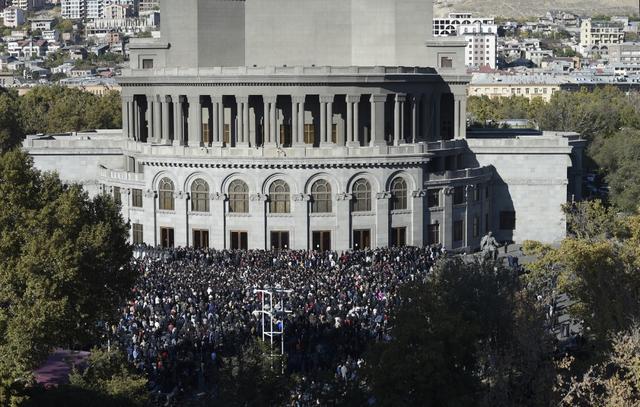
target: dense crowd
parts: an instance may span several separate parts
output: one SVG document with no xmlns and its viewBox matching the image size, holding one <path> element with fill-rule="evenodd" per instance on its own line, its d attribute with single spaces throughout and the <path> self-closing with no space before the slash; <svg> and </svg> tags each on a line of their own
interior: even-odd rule
<svg viewBox="0 0 640 407">
<path fill-rule="evenodd" d="M 213 378 L 220 361 L 220 355 L 232 353 L 234 347 L 261 334 L 261 296 L 254 289 L 274 288 L 289 289 L 284 308 L 293 311 L 286 315 L 284 322 L 286 329 L 284 348 L 288 356 L 288 369 L 305 374 L 321 369 L 331 369 L 339 380 L 347 381 L 353 378 L 366 344 L 371 341 L 387 340 L 390 334 L 389 311 L 399 300 L 399 289 L 404 283 L 424 279 L 442 252 L 440 248 L 390 248 L 339 253 L 304 251 L 226 251 L 138 247 L 134 252 L 133 266 L 139 273 L 132 301 L 123 307 L 119 323 L 111 328 L 110 334 L 126 350 L 129 360 L 147 374 L 156 391 L 169 393 L 178 388 L 206 389 Z"/>
</svg>

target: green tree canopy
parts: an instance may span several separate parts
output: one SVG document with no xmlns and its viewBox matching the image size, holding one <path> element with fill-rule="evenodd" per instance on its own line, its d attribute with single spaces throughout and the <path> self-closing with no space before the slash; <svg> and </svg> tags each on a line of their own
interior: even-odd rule
<svg viewBox="0 0 640 407">
<path fill-rule="evenodd" d="M 44 174 L 34 169 L 30 157 L 18 150 L 12 150 L 0 155 L 0 259 L 0 356 L 0 377 L 7 383 L 14 379 L 24 377 L 47 356 L 53 346 L 86 346 L 94 341 L 99 328 L 97 322 L 111 320 L 129 293 L 135 277 L 128 264 L 132 252 L 127 242 L 128 228 L 111 198 L 102 195 L 90 199 L 79 185 L 64 185 L 55 174 Z"/>
<path fill-rule="evenodd" d="M 514 273 L 496 263 L 465 262 L 459 259 L 452 259 L 439 263 L 428 283 L 406 287 L 402 294 L 404 303 L 393 317 L 392 342 L 375 345 L 367 360 L 367 379 L 380 406 L 431 405 L 435 406 L 544 405 L 551 398 L 551 386 L 554 380 L 548 338 L 543 326 L 542 314 L 528 293 L 520 290 L 518 280 Z"/>
</svg>

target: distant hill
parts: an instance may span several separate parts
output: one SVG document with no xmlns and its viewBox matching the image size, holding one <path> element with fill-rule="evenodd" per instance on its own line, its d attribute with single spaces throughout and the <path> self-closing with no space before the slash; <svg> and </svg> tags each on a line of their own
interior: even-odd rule
<svg viewBox="0 0 640 407">
<path fill-rule="evenodd" d="M 587 16 L 602 14 L 611 15 L 616 14 L 629 15 L 638 14 L 638 0 L 522 0 L 435 0 L 435 16 L 442 16 L 452 11 L 462 12 L 466 11 L 485 16 L 524 17 L 542 15 L 549 10 L 564 10 Z"/>
</svg>

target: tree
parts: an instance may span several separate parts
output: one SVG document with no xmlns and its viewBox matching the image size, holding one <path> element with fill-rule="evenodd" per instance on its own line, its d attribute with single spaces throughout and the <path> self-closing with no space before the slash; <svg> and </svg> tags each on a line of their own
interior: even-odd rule
<svg viewBox="0 0 640 407">
<path fill-rule="evenodd" d="M 102 349 L 96 348 L 91 351 L 85 367 L 79 370 L 74 370 L 69 377 L 70 383 L 54 389 L 45 390 L 37 388 L 32 388 L 29 393 L 30 397 L 25 406 L 53 406 L 62 405 L 70 407 L 75 406 L 79 407 L 87 405 L 87 400 L 91 400 L 91 405 L 97 407 L 125 406 L 129 407 L 146 406 L 150 395 L 147 389 L 147 379 L 133 370 L 120 351 L 109 351 Z"/>
<path fill-rule="evenodd" d="M 11 149 L 20 144 L 23 131 L 20 125 L 18 104 L 16 103 L 17 97 L 17 93 L 14 91 L 9 91 L 5 89 L 0 89 L 0 154 Z"/>
<path fill-rule="evenodd" d="M 591 152 L 596 162 L 605 173 L 605 179 L 609 185 L 611 203 L 617 208 L 628 213 L 633 213 L 639 209 L 640 195 L 640 130 L 634 129 L 625 129 L 607 138 L 601 138 L 592 144 Z"/>
<path fill-rule="evenodd" d="M 545 247 L 538 250 L 540 256 L 537 261 L 530 265 L 531 273 L 528 277 L 530 283 L 535 285 L 539 282 L 551 279 L 557 280 L 557 291 L 568 295 L 574 302 L 568 310 L 575 319 L 583 321 L 587 336 L 603 343 L 611 335 L 629 328 L 634 320 L 640 319 L 640 275 L 637 271 L 640 261 L 640 214 L 622 219 L 615 227 L 615 235 L 600 233 L 592 233 L 588 236 L 565 239 L 558 248 Z M 610 215 L 594 206 L 589 212 L 598 214 L 594 219 L 606 219 L 611 225 Z"/>
<path fill-rule="evenodd" d="M 125 300 L 134 282 L 135 274 L 129 266 L 131 250 L 127 242 L 128 230 L 113 199 L 102 195 L 90 199 L 79 185 L 64 185 L 55 174 L 44 174 L 34 169 L 30 157 L 18 150 L 12 150 L 0 155 L 0 261 L 0 378 L 5 383 L 29 376 L 31 370 L 42 362 L 54 346 L 85 348 L 93 343 L 99 332 L 98 322 L 113 320 L 121 303 Z"/>
<path fill-rule="evenodd" d="M 527 292 L 520 290 L 518 280 L 512 271 L 496 263 L 465 262 L 460 259 L 450 259 L 438 264 L 432 276 L 426 283 L 405 287 L 402 292 L 403 303 L 393 317 L 392 342 L 375 345 L 368 356 L 365 373 L 380 406 L 413 405 L 453 406 L 516 405 L 545 405 L 550 400 L 553 374 L 549 348 L 549 339 L 543 326 L 543 314 Z"/>
</svg>

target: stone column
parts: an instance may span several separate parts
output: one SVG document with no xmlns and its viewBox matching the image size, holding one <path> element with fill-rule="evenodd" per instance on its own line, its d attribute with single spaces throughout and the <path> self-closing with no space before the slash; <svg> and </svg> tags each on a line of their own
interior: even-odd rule
<svg viewBox="0 0 640 407">
<path fill-rule="evenodd" d="M 121 108 L 122 110 L 122 123 L 123 137 L 126 139 L 131 138 L 130 131 L 130 103 L 134 99 L 128 95 L 123 95 L 122 98 Z"/>
<path fill-rule="evenodd" d="M 267 101 L 269 102 L 269 144 L 272 146 L 276 146 L 278 143 L 278 134 L 277 130 L 278 126 L 278 119 L 277 115 L 278 109 L 276 105 L 278 98 L 277 96 L 270 96 Z"/>
<path fill-rule="evenodd" d="M 218 142 L 222 146 L 224 143 L 224 125 L 225 127 L 224 118 L 224 100 L 221 95 L 220 97 L 219 95 L 218 104 Z M 228 141 L 231 142 L 231 140 Z"/>
<path fill-rule="evenodd" d="M 453 201 L 454 187 L 447 187 L 442 190 L 443 196 L 443 221 L 441 225 L 442 244 L 447 250 L 451 250 L 453 247 Z"/>
<path fill-rule="evenodd" d="M 402 94 L 396 94 L 395 100 L 394 113 L 394 146 L 398 146 L 403 141 L 404 137 L 404 104 L 406 99 L 406 95 Z"/>
<path fill-rule="evenodd" d="M 441 99 L 442 97 L 440 92 L 434 92 L 432 101 L 433 107 L 433 114 L 432 118 L 433 126 L 433 141 L 438 141 L 442 140 L 441 127 Z"/>
<path fill-rule="evenodd" d="M 294 139 L 294 144 L 298 146 L 304 147 L 304 102 L 305 96 L 291 96 L 292 103 L 295 107 L 295 113 L 297 116 L 296 120 L 295 118 L 296 126 L 295 130 L 292 130 L 292 136 Z M 292 121 L 294 116 L 292 112 Z"/>
<path fill-rule="evenodd" d="M 270 111 L 271 105 L 267 98 L 263 98 L 264 103 L 263 116 L 263 146 L 270 145 L 270 128 L 271 130 L 270 121 Z"/>
<path fill-rule="evenodd" d="M 324 96 L 319 96 L 320 110 L 320 140 L 319 145 L 322 146 L 326 143 L 327 135 L 327 113 L 326 115 L 327 103 L 330 97 Z"/>
<path fill-rule="evenodd" d="M 202 108 L 199 96 L 189 96 L 189 109 L 188 132 L 188 145 L 191 147 L 198 147 L 203 145 L 202 140 Z"/>
<path fill-rule="evenodd" d="M 462 96 L 454 93 L 454 121 L 453 125 L 454 129 L 454 138 L 458 139 L 463 138 L 462 134 L 463 134 L 462 128 L 465 127 L 466 129 L 466 122 L 464 127 L 462 123 L 464 121 L 463 116 L 461 109 L 462 108 L 461 103 Z"/>
<path fill-rule="evenodd" d="M 146 143 L 150 144 L 154 142 L 156 137 L 154 126 L 155 116 L 154 118 L 155 108 L 155 102 L 153 96 L 147 94 L 145 97 L 147 104 L 147 108 L 145 116 L 146 122 L 147 134 L 147 138 Z"/>
<path fill-rule="evenodd" d="M 470 207 L 475 203 L 474 194 L 475 185 L 465 185 L 465 220 L 463 241 L 464 241 L 463 247 L 471 247 L 471 241 L 473 238 L 473 219 Z"/>
<path fill-rule="evenodd" d="M 412 95 L 411 98 L 412 117 L 411 118 L 411 143 L 417 143 L 420 138 L 419 131 L 420 125 L 419 120 L 420 122 L 420 101 L 421 95 L 420 94 L 416 95 Z"/>
<path fill-rule="evenodd" d="M 222 136 L 220 122 L 224 120 L 224 117 L 221 117 L 220 112 L 220 108 L 222 104 L 222 96 L 217 96 L 211 95 L 211 146 L 216 147 L 222 147 Z M 220 245 L 215 247 L 221 247 Z"/>
<path fill-rule="evenodd" d="M 134 97 L 133 104 L 133 108 L 134 124 L 134 138 L 136 141 L 140 141 L 141 131 L 141 125 L 142 127 L 141 119 L 140 108 L 139 104 L 135 98 Z"/>
<path fill-rule="evenodd" d="M 326 111 L 327 117 L 327 121 L 326 130 L 327 128 L 326 137 L 326 143 L 330 145 L 334 145 L 333 138 L 333 96 L 331 96 L 331 100 L 327 102 L 327 113 Z"/>
<path fill-rule="evenodd" d="M 385 132 L 385 109 L 386 95 L 380 94 L 373 94 L 370 99 L 371 105 L 371 135 L 370 146 L 385 146 L 386 144 L 384 130 Z"/>
<path fill-rule="evenodd" d="M 291 100 L 291 133 L 292 145 L 299 145 L 298 119 L 298 103 L 292 95 Z"/>
<path fill-rule="evenodd" d="M 336 194 L 336 226 L 335 247 L 344 250 L 351 247 L 351 202 L 353 198 L 353 194 L 343 193 Z"/>
<path fill-rule="evenodd" d="M 133 98 L 132 97 L 129 103 L 128 102 L 129 108 L 128 107 L 129 113 L 129 122 L 128 120 L 129 128 L 129 139 L 137 141 L 136 136 L 136 124 L 135 103 Z"/>
<path fill-rule="evenodd" d="M 387 247 L 389 244 L 389 201 L 391 197 L 391 192 L 382 192 L 375 195 L 376 201 L 376 247 Z"/>
<path fill-rule="evenodd" d="M 460 125 L 458 133 L 458 138 L 465 139 L 466 137 L 466 132 L 467 126 L 466 122 L 467 100 L 466 95 L 459 95 L 459 105 Z"/>
<path fill-rule="evenodd" d="M 243 101 L 243 109 L 242 113 L 243 121 L 243 142 L 244 146 L 249 144 L 250 130 L 249 107 L 249 97 L 247 96 L 245 101 Z"/>
<path fill-rule="evenodd" d="M 298 110 L 297 108 L 298 117 L 297 122 L 298 126 L 298 130 L 299 144 L 301 145 L 305 145 L 305 139 L 304 135 L 305 127 L 305 96 L 300 96 L 295 98 L 298 104 Z"/>
<path fill-rule="evenodd" d="M 173 146 L 184 146 L 184 125 L 183 102 L 181 96 L 177 95 L 172 96 L 174 119 L 174 135 Z"/>
<path fill-rule="evenodd" d="M 358 104 L 360 97 L 359 95 L 346 95 L 347 120 L 346 143 L 347 147 L 359 147 L 358 130 L 358 125 L 357 121 L 358 115 Z"/>
<path fill-rule="evenodd" d="M 293 213 L 295 221 L 295 227 L 293 239 L 290 243 L 292 249 L 299 250 L 309 250 L 309 207 L 310 195 L 306 194 L 293 194 Z"/>
<path fill-rule="evenodd" d="M 162 129 L 162 118 L 163 120 L 162 111 L 162 105 L 160 96 L 153 96 L 154 101 L 153 106 L 153 124 L 154 142 L 157 144 L 161 143 L 163 138 Z"/>
<path fill-rule="evenodd" d="M 237 129 L 236 146 L 248 146 L 248 135 L 249 131 L 248 112 L 248 96 L 236 96 L 237 108 L 236 112 L 237 118 Z"/>
<path fill-rule="evenodd" d="M 425 95 L 421 95 L 421 123 L 419 137 L 419 141 L 423 141 L 428 142 L 432 140 L 432 122 L 433 118 L 431 117 L 432 109 L 432 97 L 429 93 Z"/>
<path fill-rule="evenodd" d="M 162 103 L 162 138 L 163 144 L 170 145 L 170 131 L 171 133 L 170 124 L 170 114 L 171 116 L 170 107 L 170 96 L 164 96 L 164 100 Z"/>
<path fill-rule="evenodd" d="M 424 223 L 424 202 L 426 194 L 426 190 L 417 190 L 412 193 L 413 202 L 412 203 L 412 210 L 411 235 L 411 240 L 408 244 L 418 247 L 424 246 L 424 238 L 426 230 Z"/>
<path fill-rule="evenodd" d="M 357 95 L 354 99 L 353 114 L 353 147 L 360 147 L 360 143 L 359 130 L 360 129 L 359 122 L 359 109 L 361 96 Z"/>
</svg>

